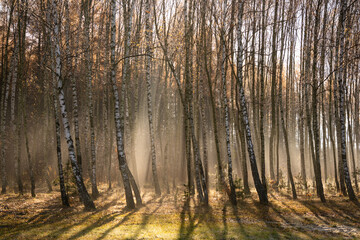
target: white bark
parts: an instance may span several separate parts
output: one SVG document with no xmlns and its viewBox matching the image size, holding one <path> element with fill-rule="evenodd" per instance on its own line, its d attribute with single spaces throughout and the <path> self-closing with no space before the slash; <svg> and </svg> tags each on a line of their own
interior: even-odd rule
<svg viewBox="0 0 360 240">
<path fill-rule="evenodd" d="M 125 157 L 123 138 L 121 130 L 120 111 L 118 88 L 116 82 L 116 73 L 115 50 L 115 45 L 116 27 L 115 23 L 116 11 L 116 0 L 111 0 L 110 5 L 111 3 L 111 40 L 110 44 L 111 52 L 111 82 L 113 91 L 114 103 L 114 113 L 116 132 L 117 154 L 118 154 L 119 168 L 122 175 L 123 182 L 125 190 L 125 192 L 127 207 L 131 209 L 135 208 L 132 192 L 127 169 L 126 156 Z"/>
<path fill-rule="evenodd" d="M 92 9 L 92 0 L 85 0 L 84 3 L 84 15 L 85 19 L 84 24 L 84 33 L 83 31 L 85 42 L 85 48 L 86 46 L 85 55 L 85 60 L 86 76 L 88 96 L 88 115 L 89 119 L 87 122 L 90 132 L 90 140 L 91 160 L 90 164 L 91 170 L 90 170 L 92 189 L 92 193 L 93 197 L 97 197 L 99 194 L 97 187 L 96 174 L 96 160 L 95 137 L 94 125 L 93 106 L 93 102 L 92 83 L 93 79 L 92 78 L 92 50 L 90 42 L 90 20 L 91 16 L 90 13 Z"/>
<path fill-rule="evenodd" d="M 229 113 L 228 105 L 226 75 L 226 52 L 225 31 L 225 22 L 226 18 L 225 16 L 223 20 L 222 39 L 222 62 L 221 66 L 222 82 L 223 97 L 224 103 L 225 120 L 226 140 L 226 144 L 228 163 L 228 179 L 230 187 L 230 200 L 232 204 L 236 205 L 236 201 L 235 188 L 233 180 L 232 171 L 232 160 L 231 151 L 230 134 Z M 227 5 L 227 1 L 224 1 L 224 14 L 226 14 Z"/>
<path fill-rule="evenodd" d="M 346 86 L 345 84 L 346 70 L 343 64 L 346 59 L 346 49 L 344 45 L 345 39 L 345 26 L 346 14 L 348 10 L 347 0 L 341 0 L 340 7 L 341 7 L 340 12 L 339 20 L 340 34 L 340 47 L 339 62 L 340 66 L 339 67 L 338 81 L 339 91 L 339 120 L 340 130 L 339 128 L 341 139 L 341 146 L 339 146 L 341 149 L 341 159 L 343 167 L 343 171 L 347 190 L 350 200 L 357 202 L 356 196 L 353 190 L 347 162 L 346 143 L 345 115 L 345 96 Z"/>
<path fill-rule="evenodd" d="M 242 17 L 243 1 L 239 0 L 238 2 L 239 6 L 238 21 L 239 21 L 237 31 L 238 50 L 237 63 L 237 71 L 238 77 L 237 75 L 238 84 L 240 89 L 239 93 L 240 97 L 240 102 L 242 111 L 242 115 L 245 126 L 245 131 L 251 168 L 255 187 L 258 193 L 260 200 L 260 202 L 264 203 L 268 203 L 268 200 L 266 190 L 262 182 L 261 182 L 257 166 L 251 134 L 249 122 L 246 102 L 245 95 L 243 87 L 242 66 L 242 55 L 241 57 L 242 49 L 241 29 L 242 23 Z"/>
<path fill-rule="evenodd" d="M 73 142 L 71 135 L 70 128 L 65 103 L 65 98 L 63 89 L 63 85 L 61 77 L 61 57 L 59 35 L 59 31 L 60 26 L 58 21 L 57 0 L 52 0 L 52 10 L 54 18 L 53 31 L 53 42 L 55 54 L 55 70 L 57 86 L 58 94 L 58 98 L 61 111 L 63 127 L 66 140 L 68 147 L 69 157 L 72 165 L 72 169 L 74 174 L 77 188 L 81 199 L 84 204 L 85 208 L 89 210 L 95 209 L 95 206 L 89 195 L 83 182 L 83 179 L 79 169 L 75 154 Z"/>
<path fill-rule="evenodd" d="M 150 136 L 151 146 L 151 154 L 152 166 L 153 180 L 156 194 L 161 196 L 161 191 L 159 183 L 158 178 L 156 163 L 156 153 L 155 149 L 154 130 L 153 124 L 152 107 L 152 101 L 151 86 L 152 88 L 151 79 L 151 75 L 152 53 L 151 47 L 152 37 L 152 27 L 150 17 L 150 0 L 146 0 L 145 5 L 145 22 L 146 26 L 145 35 L 147 45 L 146 46 L 146 58 L 145 56 L 146 61 L 145 66 L 146 64 L 146 74 L 147 94 L 147 98 L 148 116 Z"/>
<path fill-rule="evenodd" d="M 75 135 L 76 156 L 81 174 L 82 172 L 82 160 L 81 152 L 80 137 L 79 130 L 78 107 L 78 98 L 76 82 L 77 79 L 73 72 L 74 70 L 71 64 L 71 59 L 72 58 L 68 57 L 67 61 L 68 77 L 68 78 L 71 82 L 72 91 L 73 107 L 73 116 Z M 69 56 L 71 55 L 70 48 L 70 31 L 71 33 L 70 24 L 70 20 L 68 4 L 68 0 L 66 0 L 65 8 L 67 6 L 65 10 L 66 18 L 66 34 L 65 32 L 66 38 L 66 55 Z M 75 38 L 75 48 L 79 48 L 79 30 Z M 78 58 L 76 56 L 74 64 L 75 68 L 76 68 L 78 62 Z M 81 24 L 81 14 L 80 12 L 79 20 L 79 24 L 78 26 L 80 30 Z"/>
</svg>

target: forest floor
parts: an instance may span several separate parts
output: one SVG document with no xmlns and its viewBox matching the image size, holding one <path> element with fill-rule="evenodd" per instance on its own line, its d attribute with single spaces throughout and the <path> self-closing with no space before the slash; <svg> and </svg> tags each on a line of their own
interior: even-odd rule
<svg viewBox="0 0 360 240">
<path fill-rule="evenodd" d="M 250 197 L 240 200 L 237 207 L 232 207 L 223 195 L 213 191 L 210 198 L 210 207 L 195 206 L 194 199 L 186 201 L 183 189 L 179 189 L 172 194 L 155 197 L 154 193 L 149 191 L 143 195 L 143 206 L 130 211 L 125 209 L 125 201 L 123 193 L 118 189 L 108 191 L 102 189 L 101 196 L 95 200 L 96 211 L 85 212 L 77 197 L 70 198 L 72 207 L 66 208 L 61 206 L 60 196 L 59 192 L 43 193 L 38 193 L 36 198 L 32 198 L 27 194 L 20 196 L 16 194 L 10 194 L 0 195 L 0 239 L 333 239 L 360 238 L 360 207 L 340 196 L 327 196 L 327 201 L 324 205 L 316 198 L 309 196 L 299 196 L 299 200 L 292 200 L 287 192 L 277 192 L 273 191 L 269 193 L 270 204 L 266 206 L 259 204 L 255 193 Z"/>
</svg>

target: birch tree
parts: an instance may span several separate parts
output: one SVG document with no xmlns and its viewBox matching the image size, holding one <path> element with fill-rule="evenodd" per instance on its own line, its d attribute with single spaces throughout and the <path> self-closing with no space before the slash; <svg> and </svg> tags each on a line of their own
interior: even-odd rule
<svg viewBox="0 0 360 240">
<path fill-rule="evenodd" d="M 61 57 L 59 36 L 60 34 L 60 25 L 58 16 L 58 4 L 57 0 L 52 0 L 48 7 L 48 11 L 51 11 L 54 17 L 53 22 L 52 36 L 53 46 L 55 54 L 55 70 L 54 68 L 56 83 L 57 81 L 57 93 L 60 107 L 61 111 L 63 128 L 64 128 L 64 133 L 68 147 L 69 157 L 71 162 L 73 173 L 75 177 L 75 181 L 80 198 L 84 205 L 86 210 L 91 210 L 95 209 L 95 206 L 89 195 L 85 186 L 83 180 L 76 158 L 73 142 L 70 131 L 70 127 L 67 115 L 67 112 L 65 104 L 65 99 L 62 80 L 61 77 Z"/>
<path fill-rule="evenodd" d="M 152 40 L 152 26 L 150 16 L 150 11 L 151 9 L 150 4 L 150 0 L 145 0 L 145 21 L 146 27 L 145 31 L 146 45 L 146 49 L 145 64 L 146 70 L 147 100 L 148 114 L 149 128 L 151 147 L 151 159 L 152 167 L 153 181 L 156 195 L 161 195 L 161 191 L 158 178 L 156 162 L 156 155 L 154 135 L 153 119 L 152 108 L 152 96 L 151 92 L 152 88 L 151 70 L 152 56 L 151 44 Z"/>
<path fill-rule="evenodd" d="M 253 145 L 248 117 L 248 114 L 246 102 L 243 86 L 242 65 L 243 60 L 241 54 L 237 54 L 237 79 L 239 88 L 239 92 L 242 115 L 246 131 L 246 137 L 251 168 L 252 173 L 255 186 L 261 203 L 267 204 L 268 202 L 267 192 L 265 187 L 264 182 L 261 182 L 256 162 L 256 159 Z M 238 0 L 238 20 L 237 33 L 238 53 L 242 53 L 242 35 L 241 31 L 242 23 L 243 5 L 243 1 Z"/>
<path fill-rule="evenodd" d="M 110 3 L 111 12 L 110 25 L 111 30 L 110 45 L 111 55 L 110 53 L 111 63 L 111 83 L 113 92 L 114 106 L 114 114 L 116 133 L 117 155 L 118 155 L 119 167 L 122 177 L 125 193 L 127 207 L 130 209 L 134 209 L 135 207 L 129 176 L 131 173 L 127 165 L 124 149 L 123 135 L 121 130 L 120 113 L 120 103 L 118 89 L 116 82 L 116 66 L 117 64 L 115 60 L 115 48 L 116 26 L 115 22 L 116 12 L 116 0 L 111 0 Z"/>
<path fill-rule="evenodd" d="M 341 147 L 340 145 L 341 153 L 341 163 L 343 166 L 343 172 L 345 180 L 346 187 L 349 197 L 351 201 L 357 202 L 356 196 L 353 190 L 347 163 L 346 140 L 345 117 L 345 94 L 346 84 L 345 86 L 346 78 L 346 73 L 345 68 L 347 67 L 342 64 L 347 61 L 344 58 L 346 53 L 345 44 L 345 25 L 347 16 L 348 6 L 347 0 L 340 0 L 340 10 L 339 21 L 338 25 L 340 36 L 339 45 L 340 43 L 339 50 L 339 64 L 338 75 L 339 97 L 339 122 L 340 128 L 337 130 L 340 132 L 341 140 Z"/>
<path fill-rule="evenodd" d="M 86 124 L 89 124 L 90 136 L 91 161 L 90 163 L 91 171 L 90 177 L 92 186 L 92 196 L 95 198 L 99 196 L 99 193 L 97 188 L 96 173 L 96 160 L 95 137 L 94 125 L 93 104 L 93 91 L 92 84 L 93 86 L 92 65 L 92 50 L 90 42 L 90 26 L 92 7 L 92 0 L 86 0 L 83 2 L 84 16 L 84 32 L 85 45 L 87 48 L 85 51 L 85 66 L 87 83 L 88 99 L 87 98 L 88 108 L 89 122 Z"/>
<path fill-rule="evenodd" d="M 227 8 L 227 1 L 224 1 L 224 5 L 223 14 L 224 14 L 223 25 L 221 33 L 222 43 L 222 62 L 221 66 L 222 82 L 223 97 L 224 103 L 225 122 L 226 140 L 226 146 L 228 162 L 228 179 L 230 187 L 230 200 L 234 206 L 235 204 L 236 206 L 236 199 L 235 188 L 233 180 L 232 171 L 233 173 L 232 166 L 231 146 L 230 143 L 230 132 L 229 113 L 228 100 L 227 93 L 227 89 L 226 84 L 227 86 L 226 75 L 226 53 L 225 30 L 225 24 Z"/>
</svg>

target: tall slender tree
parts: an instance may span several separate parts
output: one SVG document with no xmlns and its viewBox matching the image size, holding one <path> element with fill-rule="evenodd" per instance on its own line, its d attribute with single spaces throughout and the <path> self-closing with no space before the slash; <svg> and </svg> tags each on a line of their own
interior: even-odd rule
<svg viewBox="0 0 360 240">
<path fill-rule="evenodd" d="M 149 123 L 149 127 L 151 147 L 151 158 L 153 178 L 154 186 L 156 195 L 161 195 L 161 191 L 159 182 L 158 177 L 156 162 L 156 155 L 154 133 L 153 121 L 152 104 L 152 96 L 151 92 L 152 88 L 151 70 L 152 56 L 151 41 L 152 43 L 152 32 L 153 30 L 150 17 L 151 8 L 150 5 L 150 0 L 145 0 L 145 22 L 146 26 L 145 33 L 147 45 L 146 46 L 146 54 L 145 58 L 146 72 L 147 94 L 148 119 Z"/>
<path fill-rule="evenodd" d="M 339 97 L 339 124 L 340 128 L 336 130 L 338 130 L 341 137 L 341 147 L 340 145 L 341 153 L 341 162 L 343 166 L 343 172 L 345 180 L 346 187 L 350 200 L 357 202 L 356 196 L 353 190 L 347 163 L 346 140 L 345 117 L 345 93 L 346 89 L 345 85 L 346 79 L 346 64 L 344 67 L 344 63 L 346 63 L 345 34 L 345 26 L 348 10 L 349 10 L 347 0 L 340 0 L 340 12 L 339 19 L 338 28 L 340 28 L 339 32 L 340 36 L 339 43 L 340 44 L 339 49 L 339 59 L 338 63 L 339 63 L 338 75 Z"/>
<path fill-rule="evenodd" d="M 268 200 L 266 188 L 263 181 L 261 182 L 257 167 L 255 154 L 253 146 L 250 128 L 248 117 L 248 114 L 246 102 L 245 95 L 243 87 L 242 64 L 242 58 L 241 54 L 237 54 L 237 78 L 239 89 L 239 94 L 241 106 L 242 115 L 246 131 L 246 136 L 249 156 L 252 173 L 255 186 L 261 203 L 267 204 Z M 237 33 L 238 53 L 242 53 L 242 36 L 241 29 L 242 25 L 243 5 L 243 1 L 238 0 L 238 20 Z"/>
<path fill-rule="evenodd" d="M 92 58 L 92 50 L 90 42 L 91 35 L 90 34 L 90 24 L 92 16 L 91 17 L 92 9 L 92 0 L 83 0 L 84 20 L 84 39 L 86 48 L 85 53 L 85 62 L 86 74 L 88 97 L 87 101 L 88 105 L 88 109 L 89 121 L 87 124 L 89 124 L 90 136 L 91 162 L 90 160 L 91 173 L 90 176 L 92 188 L 92 196 L 95 198 L 99 196 L 99 192 L 97 188 L 96 173 L 96 156 L 95 137 L 93 107 L 93 80 L 92 69 L 93 65 Z"/>
<path fill-rule="evenodd" d="M 60 27 L 58 11 L 58 4 L 57 0 L 52 0 L 48 7 L 48 11 L 52 11 L 51 12 L 54 17 L 52 27 L 53 39 L 53 45 L 55 56 L 55 70 L 54 68 L 56 83 L 57 81 L 57 93 L 62 116 L 62 120 L 64 131 L 65 136 L 68 147 L 69 157 L 71 162 L 72 168 L 75 178 L 77 188 L 80 198 L 84 205 L 86 210 L 91 210 L 95 209 L 95 206 L 89 195 L 85 186 L 83 180 L 76 158 L 73 142 L 70 131 L 70 127 L 68 119 L 67 114 L 65 103 L 65 99 L 62 80 L 61 77 L 61 61 L 60 42 L 59 38 L 60 34 Z"/>
<path fill-rule="evenodd" d="M 124 148 L 123 135 L 121 130 L 120 113 L 120 102 L 118 88 L 116 82 L 116 68 L 117 64 L 115 60 L 115 48 L 116 26 L 115 22 L 116 12 L 116 0 L 110 0 L 111 15 L 110 22 L 111 22 L 110 26 L 111 30 L 110 45 L 111 55 L 110 53 L 111 65 L 111 83 L 113 92 L 114 106 L 114 114 L 116 133 L 117 152 L 119 164 L 119 168 L 121 173 L 124 187 L 127 207 L 130 209 L 134 209 L 135 207 L 130 180 L 130 175 L 131 173 L 127 165 L 125 151 L 124 153 Z"/>
</svg>

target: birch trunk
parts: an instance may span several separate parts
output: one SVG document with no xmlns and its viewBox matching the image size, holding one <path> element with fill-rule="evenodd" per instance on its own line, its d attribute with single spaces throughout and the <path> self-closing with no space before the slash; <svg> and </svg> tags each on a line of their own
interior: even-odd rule
<svg viewBox="0 0 360 240">
<path fill-rule="evenodd" d="M 340 129 L 337 130 L 340 132 L 341 140 L 341 159 L 343 167 L 343 171 L 347 192 L 351 201 L 357 202 L 357 199 L 352 187 L 347 161 L 346 144 L 346 140 L 345 117 L 345 95 L 346 87 L 345 83 L 346 79 L 346 72 L 345 68 L 343 64 L 346 60 L 345 37 L 345 22 L 347 15 L 348 7 L 347 0 L 340 0 L 340 11 L 339 22 L 338 26 L 340 29 L 340 43 L 339 66 L 338 82 L 339 90 L 339 121 Z"/>
<path fill-rule="evenodd" d="M 325 199 L 323 187 L 321 174 L 320 155 L 320 137 L 318 121 L 317 109 L 318 103 L 317 95 L 319 86 L 317 75 L 317 61 L 318 49 L 317 51 L 318 46 L 317 41 L 318 43 L 318 36 L 320 17 L 321 1 L 319 1 L 316 9 L 315 22 L 313 37 L 314 41 L 313 52 L 312 75 L 312 122 L 313 134 L 314 138 L 310 141 L 314 141 L 314 154 L 313 163 L 316 185 L 317 192 L 322 202 L 325 202 Z M 308 128 L 311 128 L 310 119 L 309 120 Z M 307 116 L 310 118 L 310 115 Z"/>
<path fill-rule="evenodd" d="M 202 132 L 202 140 L 203 152 L 203 156 L 205 175 L 205 182 L 206 186 L 209 186 L 208 162 L 207 137 L 207 131 L 205 115 L 205 111 L 206 103 L 204 97 L 204 90 L 205 86 L 204 83 L 204 79 L 206 76 L 204 61 L 200 59 L 200 63 L 202 64 L 201 69 L 201 75 L 199 81 L 200 87 L 199 85 L 200 103 L 200 115 L 202 126 L 201 124 Z M 201 48 L 200 50 L 200 54 L 206 54 L 206 28 L 205 30 L 206 22 L 206 0 L 202 0 L 201 5 L 201 29 L 200 44 Z"/>
<path fill-rule="evenodd" d="M 274 149 L 273 144 L 275 141 L 274 142 L 274 138 L 276 134 L 276 96 L 275 91 L 276 87 L 277 59 L 276 42 L 277 38 L 277 24 L 278 7 L 279 1 L 275 1 L 275 5 L 273 25 L 272 34 L 272 55 L 271 59 L 272 63 L 271 89 L 271 126 L 269 153 L 270 175 L 270 176 L 274 176 L 274 172 L 273 168 L 274 162 L 274 155 L 273 151 Z M 265 173 L 265 159 L 262 158 L 261 161 L 262 166 L 261 167 L 261 173 L 263 184 L 266 184 L 264 183 Z M 262 103 L 264 104 L 263 100 Z M 263 90 L 262 93 L 263 95 Z"/>
<path fill-rule="evenodd" d="M 297 195 L 291 167 L 291 160 L 290 149 L 289 144 L 288 129 L 285 123 L 284 114 L 284 108 L 282 99 L 282 95 L 283 65 L 283 59 L 284 43 L 285 39 L 284 26 L 283 26 L 285 19 L 284 21 L 284 16 L 283 16 L 283 20 L 281 24 L 282 33 L 281 40 L 281 47 L 280 54 L 281 52 L 280 61 L 279 83 L 278 92 L 278 100 L 280 112 L 281 125 L 284 138 L 285 147 L 287 159 L 287 170 L 288 178 L 290 182 L 292 190 L 293 199 L 297 199 Z M 282 9 L 283 14 L 284 14 L 284 9 Z M 283 2 L 283 7 L 285 4 L 283 0 Z"/>
<path fill-rule="evenodd" d="M 91 17 L 90 13 L 92 8 L 92 0 L 85 0 L 84 3 L 84 33 L 85 45 L 87 49 L 85 51 L 85 66 L 87 83 L 88 99 L 87 98 L 88 104 L 88 110 L 89 122 L 86 124 L 89 124 L 90 136 L 91 161 L 90 163 L 91 171 L 90 177 L 91 175 L 92 195 L 95 199 L 100 195 L 97 188 L 96 173 L 96 157 L 95 140 L 94 123 L 93 108 L 93 104 L 92 81 L 93 81 L 92 74 L 92 49 L 90 45 L 90 25 Z"/>
<path fill-rule="evenodd" d="M 308 30 L 307 28 L 308 24 L 307 17 L 305 20 L 305 28 L 301 27 L 302 33 L 302 42 L 301 47 L 302 51 L 301 58 L 301 73 L 299 89 L 299 125 L 298 123 L 299 139 L 300 156 L 301 164 L 301 176 L 302 182 L 304 186 L 305 192 L 308 189 L 307 182 L 305 163 L 305 150 L 304 146 L 305 141 L 304 124 L 305 119 L 304 118 L 304 106 L 305 102 L 304 100 L 304 96 L 305 82 L 304 84 L 305 78 L 305 63 L 304 65 L 306 52 L 305 49 L 305 44 L 303 44 L 307 38 L 307 34 Z M 302 10 L 302 23 L 304 20 L 304 10 Z"/>
<path fill-rule="evenodd" d="M 16 93 L 17 88 L 17 84 L 19 76 L 19 52 L 20 40 L 15 38 L 14 47 L 14 58 L 13 73 L 13 77 L 11 86 L 10 107 L 10 114 L 11 132 L 10 141 L 14 141 L 10 144 L 15 144 L 16 129 L 15 114 L 15 103 L 17 95 Z M 12 157 L 12 162 L 16 162 L 16 153 L 15 151 Z M 18 32 L 18 29 L 14 30 Z M 6 188 L 5 191 L 6 193 Z"/>
<path fill-rule="evenodd" d="M 66 192 L 64 176 L 62 161 L 61 144 L 61 137 L 60 130 L 61 132 L 60 125 L 59 114 L 59 110 L 58 103 L 56 95 L 57 95 L 56 88 L 56 81 L 55 83 L 56 78 L 54 76 L 53 81 L 53 102 L 54 110 L 55 126 L 57 153 L 57 159 L 58 167 L 59 181 L 60 189 L 62 204 L 64 206 L 70 206 L 69 200 Z"/>
<path fill-rule="evenodd" d="M 72 93 L 73 107 L 72 111 L 74 124 L 76 155 L 77 160 L 78 164 L 81 174 L 82 174 L 83 170 L 82 163 L 82 159 L 80 139 L 79 126 L 78 102 L 77 83 L 76 85 L 78 76 L 75 73 L 76 66 L 78 65 L 78 57 L 75 57 L 74 62 L 74 69 L 72 70 L 71 62 L 69 58 L 67 62 L 69 68 L 71 69 L 68 76 L 71 82 Z M 68 43 L 70 36 L 70 19 L 68 8 L 65 9 L 66 21 L 66 40 Z M 80 31 L 79 30 L 75 38 L 75 49 L 79 48 Z M 82 11 L 80 11 L 79 16 L 79 23 L 78 28 L 80 29 L 81 27 Z M 66 0 L 65 4 L 66 2 L 67 4 L 68 0 Z M 71 54 L 68 51 L 67 54 Z"/>
<path fill-rule="evenodd" d="M 242 53 L 242 32 L 241 34 L 242 19 L 243 1 L 239 0 L 238 3 L 239 8 L 238 15 L 237 38 L 238 45 L 237 66 L 237 72 L 238 74 L 237 79 L 240 90 L 239 93 L 243 119 L 246 131 L 246 137 L 248 148 L 248 150 L 251 167 L 254 183 L 261 203 L 266 204 L 268 203 L 267 190 L 266 192 L 265 183 L 261 182 L 257 166 L 252 140 L 249 122 L 248 117 L 248 113 L 246 103 L 245 95 L 243 87 L 242 66 L 242 55 L 239 53 Z"/>
<path fill-rule="evenodd" d="M 335 79 L 333 83 L 334 85 L 334 111 L 335 119 L 336 133 L 335 131 L 336 137 L 337 149 L 338 167 L 340 190 L 343 195 L 346 196 L 347 194 L 345 183 L 343 167 L 341 152 L 341 130 L 339 111 L 340 100 L 339 91 L 339 80 L 340 74 L 339 70 L 335 73 Z M 335 66 L 339 69 L 339 65 L 343 64 L 338 60 L 340 60 L 339 55 L 339 50 L 341 34 L 341 27 L 339 26 L 338 25 L 337 29 L 335 45 Z"/>
<path fill-rule="evenodd" d="M 33 165 L 30 152 L 29 145 L 28 133 L 27 124 L 27 114 L 25 106 L 24 107 L 26 101 L 25 92 L 24 95 L 22 99 L 21 100 L 23 120 L 23 130 L 25 134 L 25 142 L 27 158 L 28 165 L 29 171 L 30 180 L 31 188 L 31 196 L 34 197 L 36 196 L 35 189 L 35 178 L 33 170 Z"/>
<path fill-rule="evenodd" d="M 333 101 L 333 95 L 334 87 L 333 83 L 334 75 L 333 73 L 329 78 L 329 89 L 330 87 L 329 96 L 328 112 L 329 118 L 328 116 L 329 128 L 329 135 L 332 148 L 333 159 L 334 173 L 335 183 L 337 192 L 341 191 L 340 190 L 340 185 L 338 179 L 338 172 L 336 155 L 336 147 L 334 138 L 333 133 L 334 135 L 333 128 L 333 114 L 334 114 L 333 110 L 334 106 Z M 333 71 L 333 49 L 331 49 L 330 54 L 329 68 L 329 72 L 332 73 Z M 334 41 L 334 28 L 332 28 L 331 39 L 332 44 Z M 332 23 L 334 26 L 335 22 L 335 18 L 334 17 Z"/>
<path fill-rule="evenodd" d="M 206 54 L 206 50 L 212 43 L 211 41 L 207 43 L 207 39 L 205 35 L 204 38 L 204 67 L 206 74 L 207 83 L 209 91 L 210 98 L 211 104 L 211 113 L 213 125 L 214 137 L 215 145 L 216 149 L 217 171 L 219 177 L 219 181 L 223 188 L 227 189 L 227 187 L 224 179 L 224 175 L 221 158 L 220 153 L 220 145 L 219 136 L 218 125 L 216 117 L 216 113 L 215 98 L 214 93 L 212 88 L 211 77 L 212 70 L 211 69 L 212 59 Z"/>
<path fill-rule="evenodd" d="M 151 48 L 152 36 L 152 26 L 150 18 L 150 10 L 151 12 L 150 4 L 150 0 L 145 0 L 145 20 L 146 28 L 145 32 L 146 44 L 146 55 L 145 59 L 146 63 L 145 62 L 146 71 L 145 76 L 146 74 L 147 94 L 147 99 L 148 115 L 149 127 L 151 146 L 151 155 L 152 167 L 153 181 L 156 195 L 161 196 L 161 191 L 158 178 L 156 162 L 156 155 L 154 135 L 153 119 L 152 108 L 152 96 L 151 91 L 152 83 L 151 76 L 152 52 Z"/>
<path fill-rule="evenodd" d="M 262 33 L 261 48 L 261 52 L 260 56 L 261 60 L 260 84 L 260 120 L 259 124 L 260 138 L 260 156 L 261 168 L 264 173 L 264 175 L 261 176 L 265 176 L 265 145 L 264 128 L 264 104 L 265 104 L 264 100 L 265 88 L 264 84 L 265 80 L 264 75 L 265 68 L 264 64 L 265 54 L 264 56 L 265 46 L 265 33 L 266 35 L 265 26 L 265 9 L 266 1 L 264 0 L 262 2 Z M 273 167 L 273 162 L 270 161 L 269 166 L 270 164 L 270 173 L 272 176 L 274 172 Z M 265 182 L 262 184 L 266 184 Z M 238 40 L 241 41 L 241 39 Z"/>
<path fill-rule="evenodd" d="M 230 133 L 229 112 L 228 105 L 226 76 L 226 59 L 225 26 L 225 21 L 226 17 L 225 16 L 223 20 L 222 39 L 222 62 L 221 66 L 222 82 L 222 86 L 224 105 L 225 120 L 226 142 L 227 155 L 228 163 L 228 178 L 230 189 L 230 200 L 233 205 L 237 205 L 235 190 L 232 173 L 232 159 L 231 152 Z M 226 14 L 227 5 L 227 1 L 224 1 L 224 14 Z"/>
<path fill-rule="evenodd" d="M 110 58 L 111 56 L 111 82 L 113 91 L 114 105 L 114 115 L 116 131 L 117 155 L 118 155 L 119 167 L 122 177 L 125 193 L 127 207 L 130 209 L 134 209 L 135 207 L 132 191 L 129 179 L 128 170 L 124 148 L 123 136 L 121 131 L 120 112 L 120 108 L 118 88 L 116 82 L 116 72 L 115 51 L 115 47 L 116 27 L 115 23 L 116 11 L 116 0 L 110 0 L 111 16 L 111 38 L 110 43 L 111 53 Z"/>
<path fill-rule="evenodd" d="M 84 205 L 86 210 L 94 210 L 95 206 L 89 195 L 85 186 L 83 180 L 76 158 L 73 142 L 71 135 L 70 128 L 65 103 L 65 99 L 62 80 L 61 77 L 61 56 L 59 38 L 60 25 L 58 21 L 58 11 L 57 9 L 58 5 L 57 0 L 52 0 L 52 10 L 54 18 L 53 19 L 53 41 L 55 52 L 55 70 L 57 86 L 57 91 L 59 103 L 61 111 L 63 127 L 66 140 L 68 147 L 69 157 L 71 162 L 72 168 L 75 178 L 76 185 L 80 196 L 80 198 Z"/>
<path fill-rule="evenodd" d="M 320 64 L 321 68 L 320 73 L 320 81 L 322 81 L 321 88 L 322 95 L 321 93 L 322 101 L 321 100 L 322 117 L 322 132 L 323 140 L 322 138 L 323 146 L 323 154 L 324 170 L 325 184 L 327 181 L 327 177 L 328 179 L 327 173 L 327 169 L 326 140 L 326 125 L 325 108 L 324 103 L 325 93 L 326 95 L 324 84 L 326 83 L 322 82 L 326 80 L 324 79 L 325 67 L 325 61 L 326 33 L 326 24 L 323 24 L 322 33 L 322 37 L 321 54 L 320 58 L 321 62 Z M 327 21 L 327 5 L 328 1 L 326 0 L 325 0 L 324 5 L 324 9 L 323 22 L 326 23 Z"/>
</svg>

